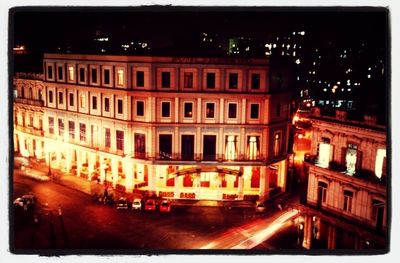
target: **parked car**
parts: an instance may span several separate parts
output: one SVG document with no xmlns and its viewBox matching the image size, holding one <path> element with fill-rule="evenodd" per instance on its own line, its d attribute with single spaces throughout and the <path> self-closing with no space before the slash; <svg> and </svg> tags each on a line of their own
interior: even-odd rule
<svg viewBox="0 0 400 263">
<path fill-rule="evenodd" d="M 24 170 L 26 168 L 32 168 L 32 165 L 29 159 L 24 157 L 15 157 L 14 160 L 14 168 Z"/>
<path fill-rule="evenodd" d="M 264 203 L 260 202 L 259 201 L 256 205 L 255 209 L 256 211 L 256 213 L 265 213 L 266 211 L 266 207 Z"/>
<path fill-rule="evenodd" d="M 159 210 L 161 212 L 170 212 L 171 210 L 171 202 L 168 200 L 164 200 L 160 203 Z"/>
<path fill-rule="evenodd" d="M 156 201 L 153 199 L 149 199 L 147 200 L 146 201 L 145 206 L 145 210 L 148 211 L 155 211 L 156 209 Z"/>
<path fill-rule="evenodd" d="M 141 210 L 142 206 L 141 201 L 141 199 L 137 199 L 137 198 L 133 200 L 132 205 L 132 210 Z"/>
<path fill-rule="evenodd" d="M 125 197 L 120 197 L 118 201 L 117 200 L 116 209 L 119 210 L 127 210 L 128 208 L 128 203 L 129 203 L 127 198 Z"/>
</svg>

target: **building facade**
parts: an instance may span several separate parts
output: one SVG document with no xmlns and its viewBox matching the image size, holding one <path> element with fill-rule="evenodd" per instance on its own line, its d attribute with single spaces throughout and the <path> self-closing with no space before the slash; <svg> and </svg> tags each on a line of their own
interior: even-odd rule
<svg viewBox="0 0 400 263">
<path fill-rule="evenodd" d="M 286 182 L 289 111 L 289 93 L 279 85 L 270 84 L 271 73 L 268 59 L 240 59 L 169 57 L 151 57 L 59 54 L 45 54 L 43 61 L 43 75 L 17 74 L 14 80 L 14 141 L 15 151 L 23 155 L 43 159 L 52 167 L 129 192 L 143 190 L 170 198 L 210 199 L 221 200 L 229 199 L 248 200 L 268 198 L 272 192 L 285 191 Z"/>
<path fill-rule="evenodd" d="M 386 246 L 388 214 L 386 168 L 386 127 L 376 124 L 376 117 L 364 115 L 364 121 L 348 120 L 346 112 L 337 110 L 335 116 L 323 116 L 317 107 L 312 117 L 312 140 L 311 151 L 312 155 L 307 157 L 308 177 L 307 203 L 316 210 L 310 209 L 305 218 L 304 246 L 308 248 L 312 247 L 312 240 L 323 240 L 324 248 L 332 249 L 339 248 L 382 248 Z"/>
</svg>

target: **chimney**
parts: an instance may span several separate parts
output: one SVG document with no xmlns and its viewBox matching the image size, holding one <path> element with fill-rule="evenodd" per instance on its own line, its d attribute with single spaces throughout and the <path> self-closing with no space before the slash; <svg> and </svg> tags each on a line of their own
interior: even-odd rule
<svg viewBox="0 0 400 263">
<path fill-rule="evenodd" d="M 365 114 L 364 117 L 364 123 L 368 125 L 376 125 L 377 121 L 377 117 L 373 115 Z"/>
<path fill-rule="evenodd" d="M 337 109 L 335 113 L 337 119 L 340 120 L 346 120 L 347 118 L 347 112 L 344 110 L 339 110 Z"/>
</svg>

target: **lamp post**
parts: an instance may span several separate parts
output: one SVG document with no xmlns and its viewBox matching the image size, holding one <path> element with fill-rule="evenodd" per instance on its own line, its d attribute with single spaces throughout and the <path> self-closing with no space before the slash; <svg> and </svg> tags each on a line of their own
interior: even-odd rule
<svg viewBox="0 0 400 263">
<path fill-rule="evenodd" d="M 51 153 L 49 150 L 49 163 L 48 176 L 51 176 L 52 175 L 51 168 Z"/>
</svg>

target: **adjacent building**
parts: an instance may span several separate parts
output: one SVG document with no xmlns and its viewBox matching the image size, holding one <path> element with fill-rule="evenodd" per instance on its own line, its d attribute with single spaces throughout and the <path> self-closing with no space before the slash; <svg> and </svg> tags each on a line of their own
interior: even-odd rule
<svg viewBox="0 0 400 263">
<path fill-rule="evenodd" d="M 312 134 L 311 155 L 306 157 L 308 169 L 308 180 L 307 203 L 313 209 L 306 209 L 304 236 L 303 246 L 307 248 L 313 247 L 313 241 L 325 248 L 331 249 L 342 248 L 354 249 L 369 248 L 386 248 L 386 240 L 388 228 L 388 207 L 386 171 L 387 139 L 386 135 L 387 131 L 385 126 L 377 124 L 376 117 L 369 115 L 364 115 L 364 121 L 348 120 L 346 111 L 337 110 L 335 116 L 327 116 L 321 113 L 320 108 L 314 108 L 314 114 L 310 118 L 312 122 Z"/>
<path fill-rule="evenodd" d="M 289 107 L 288 82 L 283 74 L 272 70 L 268 59 L 246 59 L 191 57 L 116 56 L 101 55 L 43 54 L 43 74 L 16 74 L 14 80 L 14 150 L 23 155 L 45 160 L 50 167 L 105 184 L 127 192 L 142 191 L 172 198 L 208 199 L 221 200 L 233 199 L 240 200 L 266 199 L 272 194 L 285 190 L 286 184 Z"/>
</svg>

